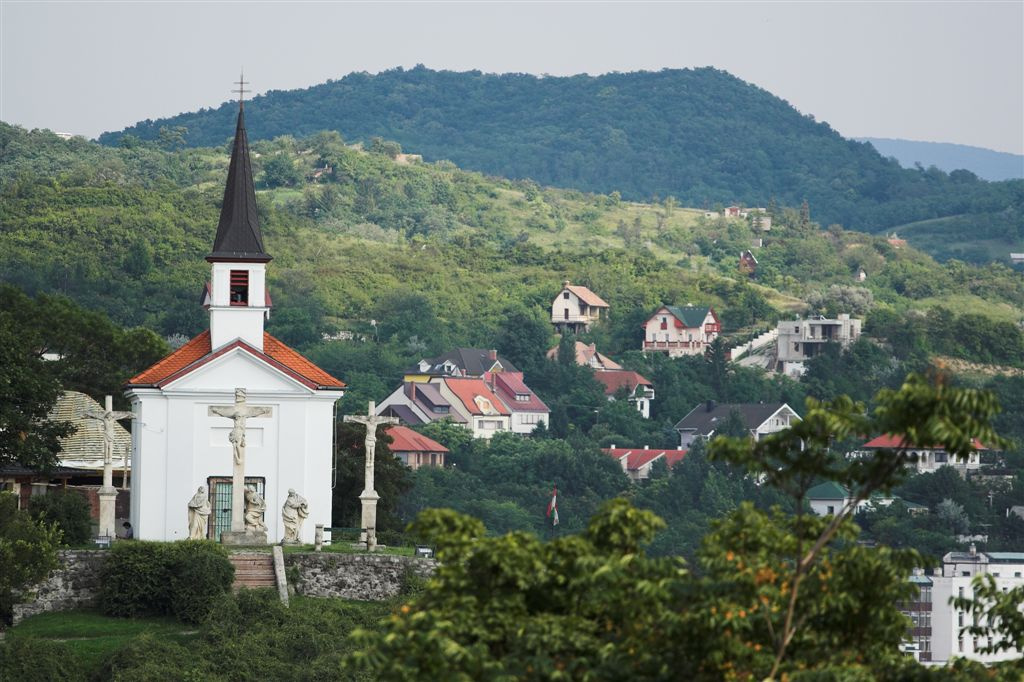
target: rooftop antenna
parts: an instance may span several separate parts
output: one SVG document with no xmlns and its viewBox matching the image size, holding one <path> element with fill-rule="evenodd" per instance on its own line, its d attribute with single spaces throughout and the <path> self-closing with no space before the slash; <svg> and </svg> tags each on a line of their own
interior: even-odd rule
<svg viewBox="0 0 1024 682">
<path fill-rule="evenodd" d="M 240 73 L 240 80 L 236 83 L 240 88 L 231 91 L 239 94 L 239 102 L 240 110 L 244 109 L 244 94 L 252 90 L 248 90 L 244 87 L 247 83 L 244 79 L 244 68 Z"/>
</svg>

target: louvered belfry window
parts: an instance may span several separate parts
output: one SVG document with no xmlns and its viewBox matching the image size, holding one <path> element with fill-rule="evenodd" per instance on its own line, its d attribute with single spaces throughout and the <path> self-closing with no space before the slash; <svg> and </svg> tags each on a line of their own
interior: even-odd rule
<svg viewBox="0 0 1024 682">
<path fill-rule="evenodd" d="M 249 272 L 246 270 L 232 270 L 230 273 L 230 306 L 248 306 L 249 302 Z"/>
</svg>

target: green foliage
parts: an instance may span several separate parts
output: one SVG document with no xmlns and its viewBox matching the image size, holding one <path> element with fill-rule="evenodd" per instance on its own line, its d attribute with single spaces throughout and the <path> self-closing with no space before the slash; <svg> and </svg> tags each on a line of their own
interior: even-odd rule
<svg viewBox="0 0 1024 682">
<path fill-rule="evenodd" d="M 964 628 L 964 632 L 973 636 L 985 638 L 983 646 L 978 649 L 979 653 L 994 654 L 1009 650 L 1024 651 L 1024 615 L 1019 608 L 1024 601 L 1024 586 L 1000 590 L 993 575 L 978 575 L 972 581 L 973 597 L 956 597 L 953 601 L 954 607 L 975 615 L 973 619 L 976 624 Z"/>
<path fill-rule="evenodd" d="M 339 422 L 336 426 L 335 439 L 338 455 L 336 474 L 337 478 L 333 491 L 332 525 L 340 527 L 360 527 L 361 504 L 358 498 L 365 484 L 365 426 L 361 424 Z M 382 496 L 377 506 L 377 533 L 401 530 L 404 524 L 398 519 L 397 510 L 399 502 L 409 491 L 412 486 L 412 471 L 390 452 L 391 437 L 386 433 L 386 425 L 378 426 L 376 438 L 374 477 L 375 490 Z"/>
<path fill-rule="evenodd" d="M 908 170 L 878 154 L 871 145 L 844 139 L 830 127 L 796 111 L 788 103 L 725 72 L 710 68 L 564 77 L 434 71 L 419 66 L 411 70 L 396 69 L 371 76 L 361 72 L 303 90 L 272 92 L 249 103 L 246 116 L 253 139 L 338 129 L 346 138 L 370 141 L 369 150 L 393 157 L 401 148 L 380 138 L 392 139 L 430 159 L 450 159 L 463 166 L 487 173 L 603 194 L 633 200 L 670 195 L 691 206 L 738 202 L 764 207 L 770 191 L 783 205 L 805 205 L 798 218 L 807 226 L 811 210 L 822 224 L 858 225 L 874 231 L 939 217 L 956 222 L 933 227 L 937 235 L 921 234 L 922 244 L 950 253 L 949 243 L 967 243 L 974 228 L 1003 243 L 1003 253 L 1022 240 L 1020 208 L 1024 182 L 987 183 L 963 174 L 947 174 L 935 169 Z M 120 133 L 106 133 L 99 139 L 110 145 L 126 134 L 157 140 L 162 126 L 187 125 L 189 144 L 219 145 L 232 125 L 235 110 L 229 102 L 221 107 L 155 121 L 144 121 Z M 631 231 L 634 220 L 622 220 L 623 230 Z M 979 252 L 967 250 L 963 256 L 977 257 Z M 538 194 L 528 191 L 527 202 Z"/>
<path fill-rule="evenodd" d="M 61 532 L 56 525 L 35 519 L 27 512 L 19 510 L 17 497 L 13 493 L 0 492 L 0 621 L 9 621 L 14 600 L 14 592 L 42 579 L 57 566 L 57 549 L 61 542 Z"/>
<path fill-rule="evenodd" d="M 30 498 L 28 511 L 42 523 L 54 523 L 61 532 L 64 543 L 71 545 L 82 544 L 89 540 L 92 534 L 92 523 L 90 506 L 85 497 L 74 492 L 51 491 L 45 495 L 37 495 Z"/>
<path fill-rule="evenodd" d="M 115 544 L 102 570 L 102 583 L 100 602 L 103 612 L 109 615 L 129 618 L 145 614 L 171 614 L 183 622 L 200 622 L 207 614 L 215 597 L 228 591 L 233 581 L 234 570 L 223 547 L 213 542 L 188 540 L 175 543 L 129 542 Z"/>
<path fill-rule="evenodd" d="M 0 679 L 24 682 L 83 682 L 88 678 L 76 663 L 68 644 L 44 639 L 16 638 L 9 642 L 0 642 Z"/>
</svg>

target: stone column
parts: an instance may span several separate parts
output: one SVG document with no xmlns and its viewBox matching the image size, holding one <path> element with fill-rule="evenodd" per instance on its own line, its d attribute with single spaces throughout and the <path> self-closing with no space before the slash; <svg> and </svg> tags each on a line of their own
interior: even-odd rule
<svg viewBox="0 0 1024 682">
<path fill-rule="evenodd" d="M 103 478 L 103 483 L 98 492 L 99 502 L 99 528 L 98 535 L 112 538 L 116 536 L 115 517 L 117 490 L 112 483 L 112 455 L 113 443 L 105 443 Z M 112 396 L 108 395 L 105 399 L 105 416 L 113 415 Z M 115 417 L 108 417 L 112 422 Z M 113 430 L 112 423 L 109 429 Z"/>
</svg>

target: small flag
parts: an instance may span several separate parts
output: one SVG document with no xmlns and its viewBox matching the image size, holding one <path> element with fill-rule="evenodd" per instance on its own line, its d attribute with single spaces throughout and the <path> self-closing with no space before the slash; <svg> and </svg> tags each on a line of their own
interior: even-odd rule
<svg viewBox="0 0 1024 682">
<path fill-rule="evenodd" d="M 557 507 L 557 486 L 555 486 L 553 490 L 552 497 L 547 508 L 547 517 L 551 518 L 553 527 L 559 525 L 559 519 Z"/>
</svg>

